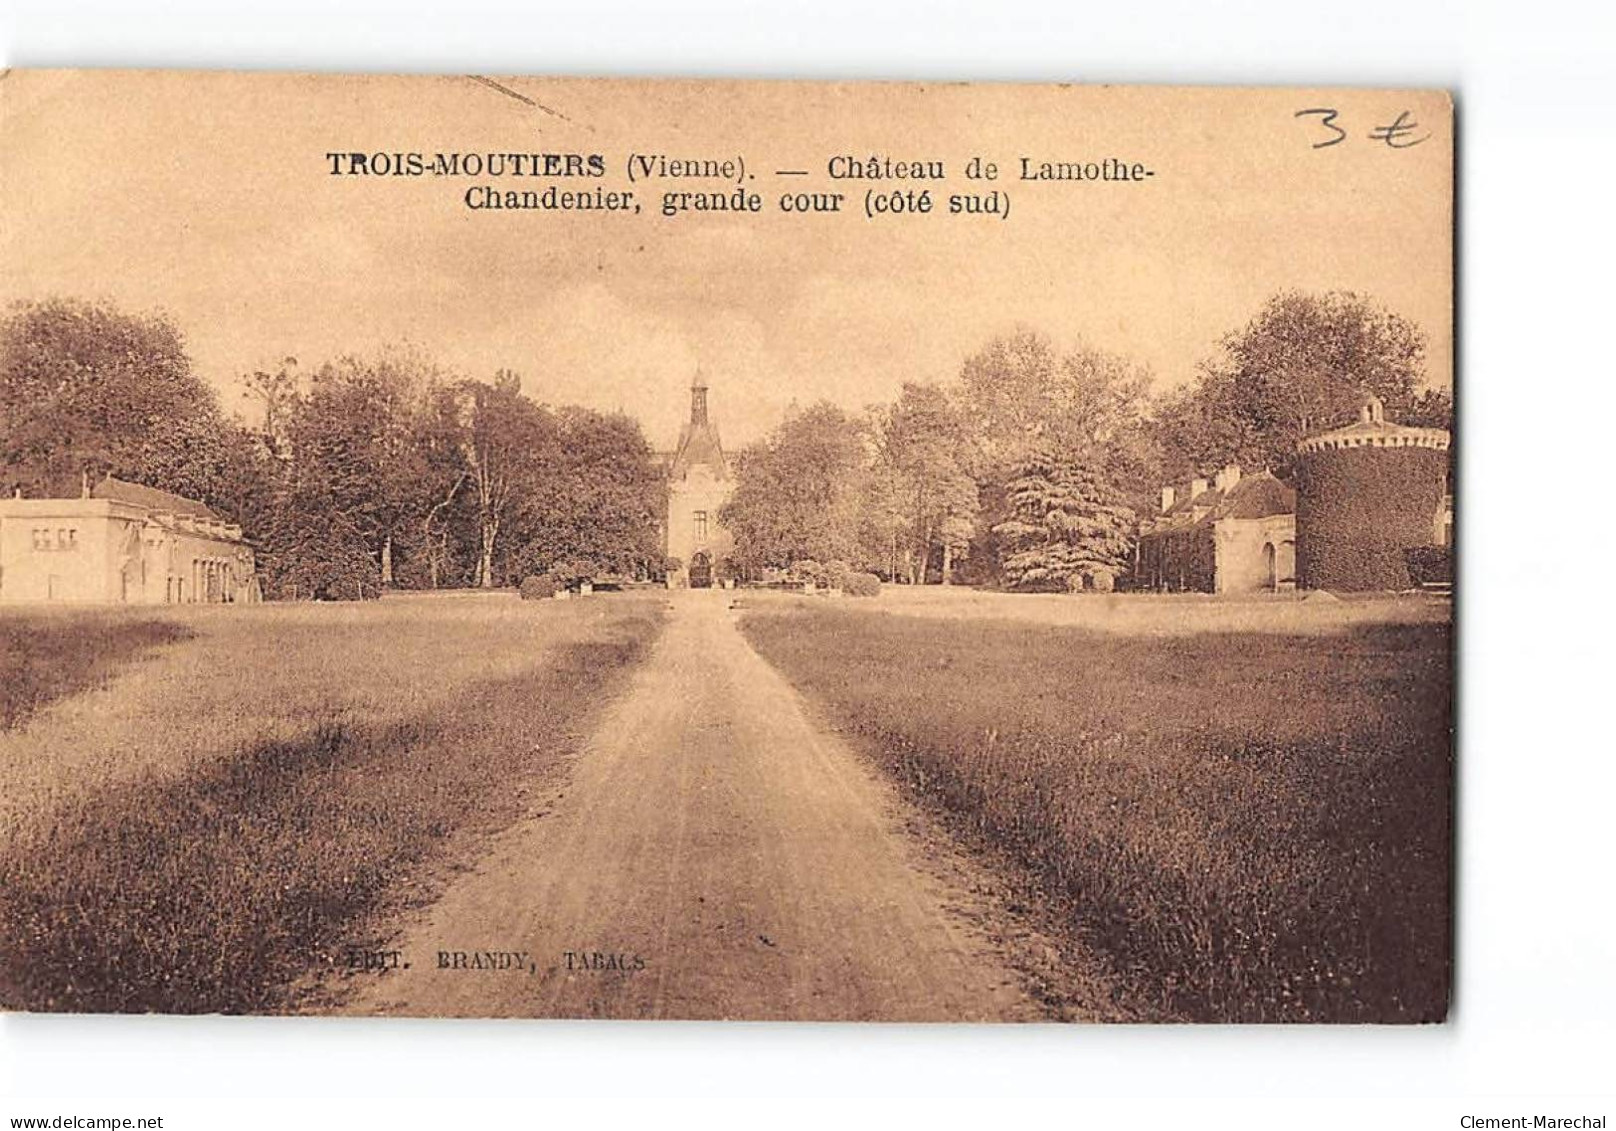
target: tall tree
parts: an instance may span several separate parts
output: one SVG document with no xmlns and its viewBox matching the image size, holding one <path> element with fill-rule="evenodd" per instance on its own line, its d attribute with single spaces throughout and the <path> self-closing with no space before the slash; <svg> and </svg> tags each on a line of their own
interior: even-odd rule
<svg viewBox="0 0 1616 1131">
<path fill-rule="evenodd" d="M 464 495 L 471 476 L 459 389 L 450 384 L 434 384 L 423 398 L 413 426 L 412 444 L 416 450 L 415 463 L 421 479 L 422 501 L 419 532 L 414 544 L 419 565 L 418 578 L 424 570 L 425 583 L 434 590 L 444 583 L 449 567 L 450 527 L 456 505 Z"/>
<path fill-rule="evenodd" d="M 244 396 L 258 402 L 261 407 L 260 425 L 257 434 L 268 451 L 280 458 L 286 458 L 289 450 L 288 430 L 305 382 L 295 357 L 286 356 L 274 370 L 257 370 L 243 376 Z"/>
<path fill-rule="evenodd" d="M 193 372 L 179 331 L 162 315 L 134 316 L 105 304 L 54 298 L 15 305 L 0 325 L 0 479 L 5 487 L 43 495 L 77 494 L 83 476 L 95 479 L 109 472 L 148 485 L 204 497 L 211 476 L 172 458 L 177 447 L 194 448 L 199 460 L 218 460 L 226 424 L 210 387 Z"/>
<path fill-rule="evenodd" d="M 960 375 L 960 399 L 972 431 L 980 511 L 969 554 L 983 580 L 995 575 L 981 567 L 1001 565 L 1014 551 L 997 534 L 1001 525 L 1013 517 L 1007 484 L 1026 460 L 1041 453 L 1055 452 L 1093 466 L 1121 491 L 1126 505 L 1143 509 L 1158 486 L 1157 440 L 1149 425 L 1150 371 L 1122 356 L 1081 343 L 1063 352 L 1045 336 L 1025 327 L 990 342 L 965 362 Z"/>
<path fill-rule="evenodd" d="M 747 567 L 786 567 L 799 560 L 851 560 L 858 553 L 862 488 L 866 452 L 860 422 L 830 403 L 822 402 L 789 417 L 764 440 L 740 451 L 735 462 L 736 486 L 731 499 L 720 512 L 720 520 L 735 537 L 737 559 Z"/>
<path fill-rule="evenodd" d="M 1310 293 L 1290 291 L 1273 296 L 1249 324 L 1224 338 L 1220 354 L 1202 363 L 1194 384 L 1165 400 L 1157 412 L 1157 429 L 1164 452 L 1168 477 L 1201 472 L 1231 462 L 1288 475 L 1299 439 L 1350 420 L 1369 393 L 1380 397 L 1393 419 L 1434 419 L 1441 415 L 1446 398 L 1421 392 L 1427 338 L 1418 326 L 1366 296 L 1349 292 Z"/>
<path fill-rule="evenodd" d="M 894 407 L 888 403 L 867 407 L 862 430 L 866 439 L 867 451 L 857 506 L 859 518 L 855 562 L 861 567 L 891 580 L 912 573 L 911 508 L 904 476 L 885 443 Z"/>
<path fill-rule="evenodd" d="M 1399 418 L 1399 422 L 1413 426 L 1437 428 L 1447 430 L 1453 428 L 1453 398 L 1447 390 L 1439 388 L 1430 388 L 1419 392 Z"/>
<path fill-rule="evenodd" d="M 660 565 L 659 523 L 666 506 L 666 481 L 637 422 L 623 414 L 606 414 L 580 408 L 565 408 L 559 412 L 564 451 L 563 470 L 569 521 L 559 530 L 575 555 L 599 571 L 622 573 L 647 572 Z"/>
<path fill-rule="evenodd" d="M 286 463 L 273 534 L 269 541 L 272 564 L 300 594 L 352 597 L 375 594 L 394 581 L 395 544 L 413 536 L 432 496 L 415 435 L 421 411 L 440 375 L 430 360 L 411 350 L 391 348 L 369 358 L 345 357 L 321 367 L 311 378 L 307 392 L 286 402 L 285 450 L 275 456 Z M 306 561 L 310 569 L 301 572 L 297 563 Z"/>
<path fill-rule="evenodd" d="M 974 429 L 980 477 L 1002 481 L 1005 471 L 1036 451 L 1046 449 L 1082 454 L 1105 464 L 1120 479 L 1142 460 L 1136 448 L 1146 443 L 1145 420 L 1151 381 L 1149 372 L 1124 357 L 1082 344 L 1062 353 L 1046 337 L 1033 330 L 1025 328 L 993 340 L 964 363 L 960 376 L 962 403 Z"/>
<path fill-rule="evenodd" d="M 934 547 L 941 550 L 941 582 L 947 584 L 951 579 L 953 558 L 968 547 L 979 505 L 977 484 L 970 472 L 972 454 L 964 417 L 942 389 L 934 385 L 907 383 L 886 418 L 879 448 L 884 469 L 889 469 L 907 519 L 906 557 L 911 563 L 912 582 L 923 583 Z"/>
<path fill-rule="evenodd" d="M 1135 512 L 1124 503 L 1122 493 L 1095 461 L 1058 453 L 1052 445 L 1042 445 L 1020 458 L 1006 488 L 1011 516 L 994 528 L 1004 549 L 1003 572 L 1013 586 L 1080 589 L 1084 578 L 1102 570 L 1114 576 L 1127 570 L 1137 523 Z"/>
<path fill-rule="evenodd" d="M 475 584 L 488 589 L 496 584 L 496 554 L 501 547 L 500 539 L 526 496 L 543 488 L 546 472 L 561 463 L 561 435 L 554 415 L 522 396 L 520 376 L 509 370 L 498 370 L 492 383 L 466 382 L 461 386 L 467 401 L 467 426 L 464 452 L 475 504 L 479 551 Z"/>
</svg>

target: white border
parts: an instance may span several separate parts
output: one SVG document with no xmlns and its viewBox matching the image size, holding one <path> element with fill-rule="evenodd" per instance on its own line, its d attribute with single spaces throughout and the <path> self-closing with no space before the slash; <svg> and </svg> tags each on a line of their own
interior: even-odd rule
<svg viewBox="0 0 1616 1131">
<path fill-rule="evenodd" d="M 370 1095 L 401 1126 L 437 1110 L 420 1098 L 485 1096 L 491 1117 L 551 1110 L 499 1097 L 776 1093 L 931 1096 L 1061 1094 L 1090 1097 L 1090 1107 L 1063 1109 L 1112 1121 L 1131 1111 L 1147 1121 L 1265 1124 L 1260 1111 L 1330 1125 L 1359 1109 L 1326 1103 L 1320 1097 L 1469 1097 L 1467 1103 L 1392 1109 L 1456 1127 L 1459 1113 L 1514 1114 L 1502 1096 L 1574 1097 L 1608 1089 L 1614 1010 L 1611 809 L 1615 800 L 1607 693 L 1613 446 L 1604 437 L 1610 421 L 1612 220 L 1610 17 L 1594 5 L 1520 4 L 1497 8 L 1355 0 L 1330 7 L 1302 3 L 10 3 L 0 8 L 0 61 L 17 66 L 208 66 L 300 70 L 1441 85 L 1456 90 L 1459 106 L 1463 229 L 1458 390 L 1461 410 L 1462 666 L 1460 996 L 1452 1025 L 1426 1030 L 1121 1029 L 9 1018 L 0 1020 L 0 1115 L 28 1114 L 21 1097 L 281 1097 L 281 1108 L 230 1106 L 241 1126 L 304 1098 Z M 1301 1102 L 1277 1109 L 1218 1106 L 1143 1110 L 1098 1097 L 1285 1096 Z"/>
</svg>

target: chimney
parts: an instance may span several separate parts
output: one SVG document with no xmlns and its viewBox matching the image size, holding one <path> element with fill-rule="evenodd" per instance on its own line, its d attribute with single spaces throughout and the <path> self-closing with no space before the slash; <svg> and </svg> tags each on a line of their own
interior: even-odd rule
<svg viewBox="0 0 1616 1131">
<path fill-rule="evenodd" d="M 1225 466 L 1216 473 L 1214 480 L 1214 485 L 1217 490 L 1225 493 L 1237 486 L 1241 479 L 1241 470 L 1239 466 L 1231 463 Z"/>
<path fill-rule="evenodd" d="M 1171 509 L 1174 504 L 1175 498 L 1175 488 L 1172 486 L 1163 486 L 1161 489 L 1161 512 L 1165 513 Z"/>
<path fill-rule="evenodd" d="M 1189 499 L 1193 500 L 1207 491 L 1208 487 L 1208 481 L 1203 478 L 1197 478 L 1191 481 L 1189 489 Z"/>
</svg>

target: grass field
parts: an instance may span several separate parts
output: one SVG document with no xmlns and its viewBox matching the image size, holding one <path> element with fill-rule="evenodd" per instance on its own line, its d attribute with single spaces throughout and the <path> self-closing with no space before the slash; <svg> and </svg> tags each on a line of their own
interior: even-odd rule
<svg viewBox="0 0 1616 1131">
<path fill-rule="evenodd" d="M 660 599 L 625 595 L 562 603 L 479 597 L 386 601 L 364 605 L 165 610 L 163 614 L 55 613 L 47 633 L 0 613 L 0 632 L 31 639 L 26 671 L 79 674 L 29 680 L 38 687 L 91 689 L 40 711 L 0 739 L 0 1003 L 13 1008 L 99 1011 L 248 1012 L 286 1008 L 289 986 L 337 963 L 376 913 L 421 894 L 416 885 L 453 838 L 475 837 L 507 825 L 524 811 L 529 784 L 561 766 L 591 718 L 654 638 L 662 616 Z"/>
<path fill-rule="evenodd" d="M 944 814 L 961 834 L 1009 855 L 1026 882 L 1059 909 L 1073 937 L 1109 960 L 1128 998 L 1148 1016 L 1225 1021 L 1430 1021 L 1444 1017 L 1448 997 L 1451 794 L 1449 629 L 1445 608 L 1424 604 L 1342 604 L 1311 613 L 1287 607 L 1151 604 L 1153 598 L 1063 599 L 1058 615 L 1095 623 L 1050 627 L 1029 606 L 962 597 L 951 611 L 939 598 L 902 616 L 800 600 L 756 602 L 742 622 L 749 639 L 914 796 Z M 1187 629 L 1174 632 L 1175 615 L 1188 611 Z"/>
<path fill-rule="evenodd" d="M 183 639 L 191 635 L 184 626 L 161 620 L 120 617 L 85 618 L 55 614 L 27 614 L 0 615 L 0 733 L 14 729 L 50 702 L 106 682 L 121 666 L 158 645 Z"/>
</svg>

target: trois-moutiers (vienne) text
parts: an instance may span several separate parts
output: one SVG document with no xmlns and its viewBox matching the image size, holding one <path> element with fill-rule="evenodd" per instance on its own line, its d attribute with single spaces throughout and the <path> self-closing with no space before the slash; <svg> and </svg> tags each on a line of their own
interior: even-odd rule
<svg viewBox="0 0 1616 1131">
<path fill-rule="evenodd" d="M 668 220 L 719 213 L 770 214 L 820 222 L 851 217 L 873 222 L 912 222 L 918 219 L 1009 220 L 1015 207 L 1048 207 L 1054 194 L 1084 192 L 1146 191 L 1157 173 L 1148 161 L 1117 154 L 1032 154 L 943 156 L 852 152 L 763 161 L 740 154 L 425 151 L 358 147 L 323 153 L 327 175 L 361 183 L 422 178 L 446 182 L 459 206 L 474 213 L 587 213 Z"/>
</svg>

